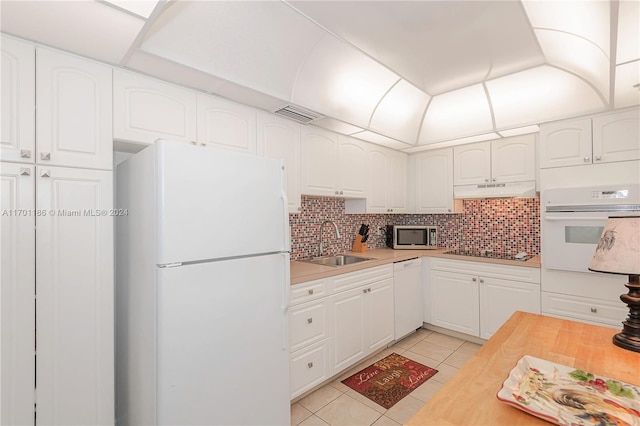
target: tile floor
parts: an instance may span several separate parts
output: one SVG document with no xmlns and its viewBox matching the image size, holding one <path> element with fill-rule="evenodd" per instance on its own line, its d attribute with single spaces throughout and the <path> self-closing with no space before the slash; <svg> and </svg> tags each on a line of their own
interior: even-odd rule
<svg viewBox="0 0 640 426">
<path fill-rule="evenodd" d="M 480 345 L 424 329 L 421 329 L 372 357 L 366 359 L 334 380 L 291 405 L 291 424 L 303 426 L 321 425 L 344 426 L 369 425 L 381 426 L 392 425 L 400 425 L 406 423 L 443 384 L 479 349 Z M 343 384 L 340 382 L 345 378 L 394 352 L 438 370 L 439 372 L 389 409 L 387 410 Z"/>
</svg>

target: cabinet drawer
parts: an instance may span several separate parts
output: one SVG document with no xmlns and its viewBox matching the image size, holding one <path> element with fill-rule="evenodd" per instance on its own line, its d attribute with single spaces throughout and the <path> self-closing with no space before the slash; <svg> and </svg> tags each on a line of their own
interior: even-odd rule
<svg viewBox="0 0 640 426">
<path fill-rule="evenodd" d="M 327 299 L 296 306 L 290 309 L 289 315 L 290 333 L 290 351 L 292 352 L 328 337 L 327 310 Z"/>
<path fill-rule="evenodd" d="M 319 280 L 296 284 L 291 286 L 291 295 L 290 304 L 295 305 L 318 299 L 322 297 L 328 296 L 328 284 L 330 280 L 325 279 Z"/>
<path fill-rule="evenodd" d="M 333 291 L 338 292 L 348 290 L 357 287 L 393 277 L 393 264 L 389 264 L 387 265 L 379 266 L 341 275 L 334 277 L 333 284 Z"/>
<path fill-rule="evenodd" d="M 487 277 L 517 281 L 535 283 L 540 283 L 540 269 L 536 268 L 496 264 L 481 262 L 456 260 L 437 258 L 432 258 L 431 269 L 451 272 L 462 273 Z"/>
<path fill-rule="evenodd" d="M 616 327 L 620 327 L 622 321 L 628 316 L 628 308 L 621 302 L 613 302 L 602 300 L 546 292 L 542 292 L 542 314 L 547 313 L 556 316 L 568 317 L 570 319 L 578 319 L 605 324 Z"/>
<path fill-rule="evenodd" d="M 328 349 L 329 341 L 327 340 L 291 354 L 290 357 L 290 387 L 292 399 L 328 379 L 329 377 L 328 364 Z"/>
</svg>

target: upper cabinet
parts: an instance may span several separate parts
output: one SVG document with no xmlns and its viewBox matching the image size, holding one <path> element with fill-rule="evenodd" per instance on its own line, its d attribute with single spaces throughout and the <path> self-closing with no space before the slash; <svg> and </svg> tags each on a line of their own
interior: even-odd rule
<svg viewBox="0 0 640 426">
<path fill-rule="evenodd" d="M 540 127 L 540 167 L 545 168 L 584 165 L 640 159 L 640 110 L 634 109 L 599 115 L 592 118 L 575 119 L 545 124 Z"/>
<path fill-rule="evenodd" d="M 300 125 L 290 120 L 284 119 L 280 117 L 260 111 L 257 111 L 257 154 L 264 157 L 284 160 L 285 165 L 286 187 L 290 213 L 299 213 L 301 206 L 300 181 L 300 156 L 301 134 Z"/>
<path fill-rule="evenodd" d="M 415 186 L 415 213 L 425 213 L 429 214 L 440 213 L 454 213 L 453 174 L 453 148 L 445 148 L 412 155 L 411 160 L 413 175 L 413 183 Z"/>
<path fill-rule="evenodd" d="M 116 69 L 113 78 L 113 138 L 119 140 L 148 144 L 152 143 L 158 138 L 163 138 L 188 142 L 196 141 L 196 92 L 191 90 L 153 79 Z"/>
<path fill-rule="evenodd" d="M 358 197 L 365 198 L 365 188 L 366 144 L 349 137 L 340 136 L 335 133 L 319 128 L 302 126 L 302 145 L 301 149 L 302 157 L 302 193 L 310 195 L 329 196 Z"/>
<path fill-rule="evenodd" d="M 35 49 L 32 44 L 24 42 L 5 36 L 1 36 L 1 89 L 0 160 L 5 161 L 33 162 L 35 155 Z"/>
<path fill-rule="evenodd" d="M 534 135 L 520 136 L 459 146 L 454 147 L 454 184 L 459 185 L 531 181 L 535 180 L 535 158 L 536 148 Z"/>
<path fill-rule="evenodd" d="M 199 144 L 243 152 L 256 155 L 256 109 L 245 106 L 216 97 L 198 94 L 197 99 L 197 140 Z"/>
<path fill-rule="evenodd" d="M 112 67 L 78 57 L 39 47 L 37 51 L 36 83 L 37 127 L 37 162 L 44 165 L 68 166 L 112 170 Z"/>
</svg>

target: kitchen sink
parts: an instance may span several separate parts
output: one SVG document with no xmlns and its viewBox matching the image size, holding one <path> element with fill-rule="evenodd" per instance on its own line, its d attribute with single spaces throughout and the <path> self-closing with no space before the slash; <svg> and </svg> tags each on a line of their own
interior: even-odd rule
<svg viewBox="0 0 640 426">
<path fill-rule="evenodd" d="M 372 258 L 361 257 L 349 255 L 337 255 L 331 256 L 319 257 L 301 260 L 305 262 L 326 266 L 333 266 L 331 267 L 344 266 L 349 265 L 368 260 L 372 260 Z"/>
</svg>

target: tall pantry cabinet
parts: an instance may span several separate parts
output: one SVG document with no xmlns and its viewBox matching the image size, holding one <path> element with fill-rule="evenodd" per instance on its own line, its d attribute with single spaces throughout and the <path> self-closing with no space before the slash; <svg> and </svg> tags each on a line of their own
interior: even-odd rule
<svg viewBox="0 0 640 426">
<path fill-rule="evenodd" d="M 77 424 L 112 424 L 114 420 L 113 349 L 113 239 L 112 182 L 112 72 L 110 67 L 92 61 L 2 36 L 2 127 L 0 148 L 2 263 L 0 295 L 1 338 L 0 345 L 0 424 L 66 425 Z"/>
</svg>

